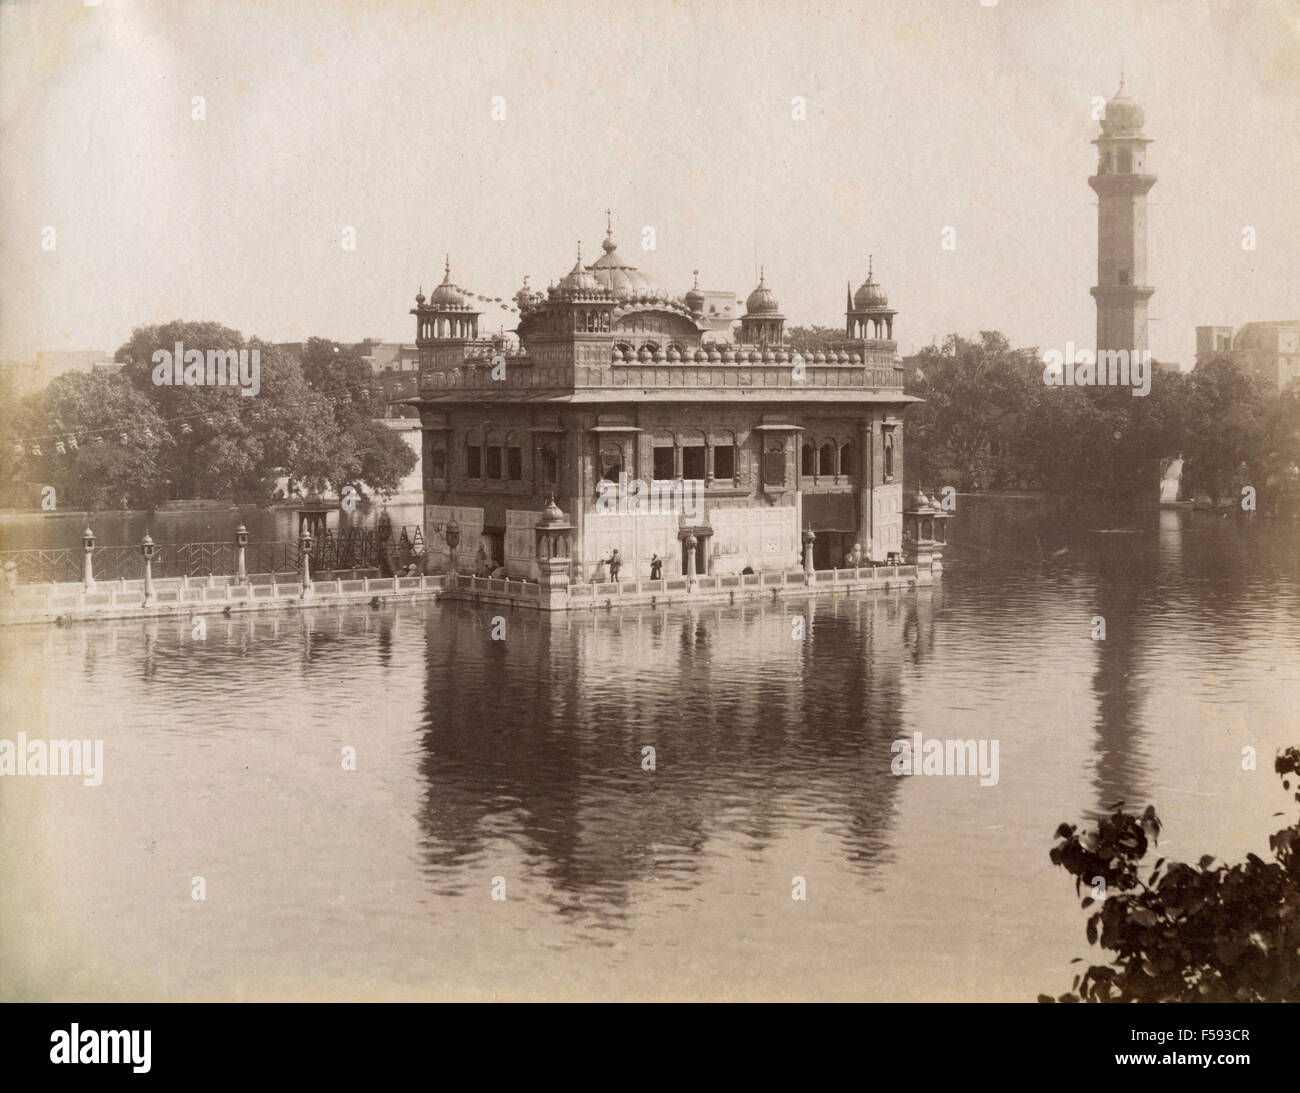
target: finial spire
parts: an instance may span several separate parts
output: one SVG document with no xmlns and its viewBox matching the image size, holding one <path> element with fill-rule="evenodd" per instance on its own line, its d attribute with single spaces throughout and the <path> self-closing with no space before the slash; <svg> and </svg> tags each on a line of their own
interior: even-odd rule
<svg viewBox="0 0 1300 1093">
<path fill-rule="evenodd" d="M 1123 58 L 1121 58 L 1121 65 L 1119 89 L 1116 94 L 1123 94 L 1125 83 L 1125 70 Z"/>
<path fill-rule="evenodd" d="M 445 265 L 444 270 L 446 278 L 449 278 L 450 272 L 449 252 L 447 252 L 445 259 Z"/>
<path fill-rule="evenodd" d="M 607 216 L 607 235 L 612 235 L 612 211 L 608 206 L 605 211 Z"/>
<path fill-rule="evenodd" d="M 873 255 L 869 254 L 869 262 L 868 281 L 872 280 L 873 272 Z"/>
<path fill-rule="evenodd" d="M 699 272 L 697 268 L 696 270 L 693 270 L 694 281 L 693 288 L 698 290 L 698 276 Z"/>
<path fill-rule="evenodd" d="M 577 244 L 577 259 L 579 266 L 581 263 L 581 241 L 579 240 Z"/>
<path fill-rule="evenodd" d="M 765 274 L 764 267 L 760 264 L 760 284 L 764 284 L 763 283 L 765 279 Z"/>
</svg>

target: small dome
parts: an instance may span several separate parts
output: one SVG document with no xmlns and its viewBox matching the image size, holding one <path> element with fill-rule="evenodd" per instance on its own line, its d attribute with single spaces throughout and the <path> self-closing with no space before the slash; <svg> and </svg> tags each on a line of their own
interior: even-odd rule
<svg viewBox="0 0 1300 1093">
<path fill-rule="evenodd" d="M 854 309 L 860 311 L 888 307 L 888 298 L 882 286 L 875 281 L 872 270 L 873 260 L 869 256 L 869 267 L 868 278 L 856 291 L 853 298 Z"/>
<path fill-rule="evenodd" d="M 693 358 L 695 362 L 703 362 L 707 360 L 707 355 L 702 348 L 698 348 L 694 351 Z"/>
<path fill-rule="evenodd" d="M 614 362 L 620 362 L 624 359 L 622 351 L 618 346 L 615 346 L 612 351 L 611 356 L 611 360 Z"/>
<path fill-rule="evenodd" d="M 567 527 L 565 516 L 552 495 L 544 507 L 538 526 L 554 526 Z"/>
<path fill-rule="evenodd" d="M 599 292 L 603 287 L 593 274 L 583 267 L 581 260 L 581 247 L 579 243 L 577 260 L 574 267 L 559 283 L 558 290 L 563 293 L 592 293 Z"/>
<path fill-rule="evenodd" d="M 418 306 L 422 306 L 425 302 L 426 298 L 422 291 L 422 286 L 415 297 Z"/>
<path fill-rule="evenodd" d="M 434 307 L 445 309 L 462 309 L 468 307 L 465 292 L 451 281 L 450 277 L 449 254 L 445 263 L 445 273 L 443 281 L 434 289 L 429 299 L 429 304 Z"/>
<path fill-rule="evenodd" d="M 685 306 L 693 313 L 702 313 L 705 301 L 705 297 L 698 287 L 698 270 L 694 271 L 694 280 L 693 287 L 685 294 L 684 299 Z"/>
<path fill-rule="evenodd" d="M 779 312 L 779 305 L 772 291 L 765 286 L 764 272 L 761 270 L 759 283 L 746 300 L 746 313 L 751 315 L 773 313 Z"/>
<path fill-rule="evenodd" d="M 708 353 L 708 360 L 711 362 L 719 362 L 723 359 L 721 354 L 716 345 L 710 347 Z"/>
<path fill-rule="evenodd" d="M 1120 85 L 1115 95 L 1106 103 L 1104 116 L 1101 123 L 1102 132 L 1106 135 L 1118 135 L 1124 133 L 1135 133 L 1143 129 L 1145 121 L 1144 113 L 1140 105 L 1133 101 L 1124 91 L 1124 79 L 1122 71 Z"/>
<path fill-rule="evenodd" d="M 826 355 L 824 351 L 818 350 L 814 355 L 813 360 L 815 364 L 822 364 L 826 363 Z"/>
</svg>

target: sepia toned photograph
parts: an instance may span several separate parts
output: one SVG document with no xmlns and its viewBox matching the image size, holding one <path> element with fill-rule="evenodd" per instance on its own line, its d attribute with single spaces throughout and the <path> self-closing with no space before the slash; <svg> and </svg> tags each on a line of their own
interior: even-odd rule
<svg viewBox="0 0 1300 1093">
<path fill-rule="evenodd" d="M 4 0 L 0 12 L 0 993 L 5 1003 L 304 1002 L 731 1002 L 1028 1003 L 1300 1001 L 1300 11 L 1292 0 L 880 0 L 489 4 L 457 0 Z M 1106 1065 L 1249 1066 L 1234 1008 L 1179 1041 L 1132 1017 Z M 149 1073 L 160 1038 L 49 1008 L 39 1058 Z"/>
</svg>

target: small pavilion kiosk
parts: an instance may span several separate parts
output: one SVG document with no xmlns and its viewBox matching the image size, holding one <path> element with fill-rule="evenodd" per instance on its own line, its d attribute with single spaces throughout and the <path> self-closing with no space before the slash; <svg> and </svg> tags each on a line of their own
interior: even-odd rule
<svg viewBox="0 0 1300 1093">
<path fill-rule="evenodd" d="M 536 546 L 536 558 L 539 574 L 541 605 L 562 608 L 567 605 L 571 568 L 571 538 L 575 529 L 551 496 L 535 526 Z"/>
<path fill-rule="evenodd" d="M 904 511 L 904 528 L 903 543 L 907 563 L 925 567 L 932 567 L 936 545 L 935 533 L 936 517 L 940 511 L 919 489 L 910 504 Z"/>
<path fill-rule="evenodd" d="M 304 532 L 308 532 L 317 543 L 324 543 L 326 535 L 328 516 L 332 510 L 317 490 L 312 492 L 298 509 L 298 535 L 300 540 Z"/>
</svg>

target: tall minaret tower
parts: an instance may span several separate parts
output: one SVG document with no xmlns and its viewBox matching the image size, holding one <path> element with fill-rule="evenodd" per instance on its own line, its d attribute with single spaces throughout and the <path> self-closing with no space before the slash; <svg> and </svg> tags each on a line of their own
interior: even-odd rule
<svg viewBox="0 0 1300 1093">
<path fill-rule="evenodd" d="M 1146 171 L 1146 146 L 1152 141 L 1143 134 L 1144 112 L 1125 94 L 1123 71 L 1117 94 L 1106 103 L 1100 136 L 1092 142 L 1098 146 L 1098 172 L 1089 179 L 1089 184 L 1099 197 L 1097 286 L 1091 289 L 1097 305 L 1096 349 L 1100 350 L 1147 350 L 1147 302 L 1155 289 L 1147 284 L 1146 243 L 1146 196 L 1157 178 Z"/>
</svg>

